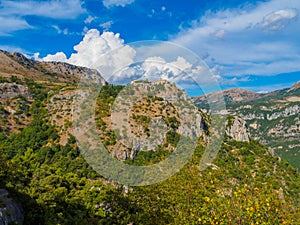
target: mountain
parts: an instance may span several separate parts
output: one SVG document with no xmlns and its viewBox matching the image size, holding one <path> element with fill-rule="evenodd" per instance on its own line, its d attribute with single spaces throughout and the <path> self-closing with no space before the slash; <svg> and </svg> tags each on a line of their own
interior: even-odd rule
<svg viewBox="0 0 300 225">
<path fill-rule="evenodd" d="M 209 94 L 209 97 L 213 97 L 222 94 L 223 97 L 224 95 L 224 100 L 226 104 L 232 104 L 241 102 L 245 102 L 253 100 L 260 98 L 264 96 L 263 94 L 258 93 L 243 89 L 239 88 L 233 88 L 235 89 L 231 89 L 217 92 Z M 193 98 L 195 104 L 196 104 L 203 107 L 207 107 L 208 105 L 206 98 L 206 96 L 198 96 Z"/>
<path fill-rule="evenodd" d="M 291 88 L 291 90 L 295 90 L 300 88 L 300 81 L 296 82 Z"/>
<path fill-rule="evenodd" d="M 228 90 L 222 92 L 226 101 L 227 98 L 227 114 L 237 115 L 243 118 L 247 122 L 252 137 L 255 139 L 268 146 L 277 153 L 296 167 L 300 168 L 300 146 L 299 142 L 300 138 L 300 122 L 299 118 L 300 108 L 300 82 L 296 82 L 292 87 L 264 94 L 252 94 L 248 95 L 242 94 L 250 91 L 240 90 L 238 95 L 235 89 Z M 204 96 L 194 98 L 194 102 L 201 108 L 207 108 L 207 104 L 205 101 L 206 97 Z M 241 95 L 246 96 L 242 99 L 238 100 L 232 96 L 239 96 Z M 229 96 L 231 97 L 228 102 Z"/>
<path fill-rule="evenodd" d="M 53 90 L 65 87 L 65 89 L 75 89 L 75 85 L 79 83 L 80 79 L 85 79 L 106 85 L 107 83 L 99 73 L 98 71 L 83 67 L 80 67 L 65 63 L 55 62 L 41 62 L 32 60 L 19 53 L 11 53 L 0 50 L 0 119 L 0 131 L 7 133 L 15 132 L 25 127 L 32 119 L 30 115 L 30 107 L 36 98 L 42 98 L 41 93 L 35 93 L 35 89 L 44 88 L 48 91 L 55 93 Z M 43 93 L 46 95 L 49 93 Z"/>
<path fill-rule="evenodd" d="M 80 78 L 91 79 L 94 81 L 105 84 L 106 82 L 101 76 L 98 71 L 94 70 L 88 68 L 75 66 L 67 63 L 55 62 L 42 62 L 33 60 L 28 58 L 22 54 L 15 52 L 11 53 L 1 50 L 0 51 L 0 78 L 10 78 L 14 76 L 20 79 L 32 79 L 38 82 L 51 82 L 55 85 L 56 84 L 66 84 L 77 83 Z"/>
<path fill-rule="evenodd" d="M 213 120 L 222 121 L 220 117 L 210 116 L 194 105 L 184 91 L 165 81 L 159 81 L 153 84 L 146 81 L 136 81 L 126 87 L 107 84 L 96 71 L 63 63 L 47 63 L 30 60 L 18 53 L 1 52 L 0 75 L 0 85 L 1 96 L 0 119 L 1 130 L 0 137 L 0 190 L 5 194 L 0 195 L 0 221 L 28 224 L 103 224 L 107 225 L 114 224 L 242 224 L 300 224 L 300 173 L 282 158 L 278 157 L 274 152 L 251 137 L 245 119 L 237 115 L 229 115 L 226 123 L 224 140 L 214 154 L 205 152 L 212 141 L 211 137 L 221 135 L 212 128 Z M 176 168 L 175 174 L 160 182 L 152 185 L 134 187 L 118 183 L 96 172 L 83 156 L 87 148 L 94 145 L 89 140 L 91 134 L 95 134 L 107 149 L 110 156 L 130 169 L 132 165 L 146 168 L 152 166 L 166 172 L 173 167 L 161 167 L 158 162 L 168 161 L 182 153 L 183 146 L 179 140 L 184 133 L 188 140 L 196 137 L 197 144 L 183 168 Z M 81 76 L 91 79 L 91 75 L 95 75 L 103 85 L 98 94 L 93 87 L 81 90 L 78 81 Z M 78 104 L 84 113 L 81 121 L 85 126 L 94 121 L 96 130 L 78 126 L 76 118 L 78 111 L 74 102 L 77 98 L 83 101 Z M 76 132 L 86 137 L 88 146 L 82 151 L 78 148 L 79 143 L 75 137 Z M 296 90 L 285 90 L 277 94 L 288 93 L 283 98 L 295 101 Z M 144 173 L 142 177 L 147 181 L 161 177 L 155 173 Z M 105 169 L 117 176 L 120 171 L 116 166 Z M 86 111 L 91 105 L 95 109 L 91 112 Z M 88 98 L 94 94 L 95 98 L 94 102 Z M 91 155 L 97 161 L 97 156 L 93 151 Z M 206 169 L 200 169 L 204 162 Z M 20 206 L 12 209 L 9 205 Z M 133 172 L 137 179 L 142 178 Z M 3 211 L 10 216 L 3 216 Z M 184 115 L 186 120 L 182 121 Z"/>
</svg>

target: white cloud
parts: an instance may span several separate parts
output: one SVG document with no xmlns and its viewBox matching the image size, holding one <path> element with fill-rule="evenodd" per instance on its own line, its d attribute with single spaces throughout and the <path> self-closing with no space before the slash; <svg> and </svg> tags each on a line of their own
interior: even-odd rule
<svg viewBox="0 0 300 225">
<path fill-rule="evenodd" d="M 225 30 L 223 29 L 216 31 L 214 34 L 215 37 L 220 39 L 224 37 L 225 33 Z"/>
<path fill-rule="evenodd" d="M 0 22 L 1 20 L 0 27 L 0 35 L 3 36 L 9 36 L 11 32 L 15 31 L 28 29 L 32 29 L 33 27 L 30 25 L 24 20 L 20 18 L 16 17 L 4 17 L 0 15 Z"/>
<path fill-rule="evenodd" d="M 62 29 L 58 26 L 56 25 L 51 26 L 56 30 L 58 34 L 62 34 L 67 35 L 69 34 L 69 32 L 67 28 Z"/>
<path fill-rule="evenodd" d="M 191 75 L 192 69 L 192 64 L 188 63 L 185 58 L 179 56 L 176 60 L 177 61 L 166 62 L 166 60 L 160 57 L 150 57 L 146 59 L 142 65 L 143 70 L 145 71 L 143 77 L 153 81 L 160 79 L 168 80 L 170 82 L 183 81 L 186 77 L 187 75 Z"/>
<path fill-rule="evenodd" d="M 271 13 L 267 15 L 264 17 L 262 22 L 257 25 L 268 30 L 278 31 L 285 27 L 286 23 L 287 23 L 292 19 L 296 18 L 298 14 L 298 11 L 295 9 L 282 9 L 284 10 L 279 10 Z"/>
<path fill-rule="evenodd" d="M 1 20 L 0 28 L 0 36 L 8 35 L 15 31 L 35 28 L 26 20 L 26 16 L 30 15 L 50 18 L 57 19 L 73 19 L 78 17 L 78 16 L 86 13 L 86 10 L 82 6 L 82 0 L 60 0 L 38 1 L 33 1 L 29 0 L 21 1 L 4 0 L 0 2 L 0 22 Z M 67 33 L 67 30 L 63 30 L 62 33 Z"/>
<path fill-rule="evenodd" d="M 103 5 L 107 8 L 109 8 L 115 6 L 119 6 L 124 7 L 129 4 L 131 4 L 136 0 L 103 0 Z"/>
<path fill-rule="evenodd" d="M 49 54 L 45 57 L 44 56 L 43 61 L 52 61 L 67 62 L 67 58 L 65 54 L 62 52 L 57 52 L 57 53 L 53 55 Z M 36 54 L 35 52 L 34 58 L 37 59 L 39 58 L 39 54 Z"/>
<path fill-rule="evenodd" d="M 207 67 L 202 64 L 193 65 L 184 58 L 179 55 L 175 61 L 168 61 L 164 58 L 157 56 L 147 58 L 143 61 L 136 65 L 128 67 L 116 74 L 116 75 L 112 81 L 119 83 L 127 83 L 135 79 L 146 79 L 153 82 L 161 79 L 166 80 L 172 83 L 176 83 L 179 87 L 184 88 L 196 88 L 200 85 L 205 85 L 214 83 L 214 78 L 211 77 Z"/>
<path fill-rule="evenodd" d="M 227 75 L 242 75 L 247 74 L 270 75 L 287 72 L 300 71 L 300 25 L 298 15 L 300 8 L 300 1 L 271 0 L 267 2 L 261 2 L 256 5 L 240 7 L 241 8 L 223 10 L 215 13 L 208 12 L 197 21 L 191 22 L 192 28 L 181 31 L 172 41 L 190 49 L 194 51 L 199 55 L 205 55 L 205 61 L 212 67 L 218 65 L 218 74 Z"/>
<path fill-rule="evenodd" d="M 177 46 L 166 43 L 156 42 L 151 42 L 139 43 L 137 46 L 124 44 L 124 40 L 120 38 L 120 34 L 115 34 L 111 32 L 104 32 L 101 34 L 97 29 L 90 29 L 84 36 L 82 41 L 74 47 L 75 52 L 68 59 L 63 52 L 59 52 L 53 55 L 50 54 L 45 57 L 40 59 L 38 54 L 35 54 L 35 58 L 44 61 L 58 61 L 67 62 L 76 65 L 97 69 L 100 73 L 107 81 L 118 84 L 125 84 L 135 79 L 147 79 L 153 81 L 164 79 L 170 82 L 174 82 L 181 87 L 197 83 L 204 83 L 210 81 L 211 77 L 207 75 L 210 73 L 204 64 L 199 64 L 199 60 L 193 57 L 187 58 L 190 53 L 186 49 L 182 49 Z"/>
<path fill-rule="evenodd" d="M 108 21 L 106 22 L 105 22 L 99 25 L 101 28 L 102 28 L 106 31 L 110 29 L 113 24 L 113 21 Z"/>
<path fill-rule="evenodd" d="M 82 6 L 81 0 L 62 0 L 40 1 L 32 1 L 28 0 L 22 1 L 2 0 L 1 3 L 1 10 L 0 15 L 16 15 L 21 16 L 32 15 L 58 19 L 72 19 L 86 12 L 86 11 Z"/>
<path fill-rule="evenodd" d="M 117 73 L 121 69 L 133 63 L 133 59 L 135 55 L 135 50 L 130 47 L 131 46 L 124 45 L 124 40 L 120 38 L 119 33 L 115 34 L 112 32 L 104 32 L 101 34 L 97 29 L 90 29 L 85 35 L 82 41 L 78 45 L 74 46 L 75 53 L 73 53 L 68 59 L 63 52 L 59 52 L 53 55 L 49 54 L 41 60 L 46 61 L 61 61 L 70 63 L 75 65 L 87 67 L 97 69 L 105 79 L 109 80 L 113 79 L 113 75 Z"/>
<path fill-rule="evenodd" d="M 74 46 L 74 50 L 78 53 L 73 53 L 68 61 L 76 65 L 89 66 L 99 66 L 99 59 L 109 52 L 113 50 L 118 49 L 124 46 L 124 40 L 120 39 L 120 35 L 112 32 L 105 32 L 100 35 L 100 31 L 93 29 L 87 32 L 83 39 L 78 45 Z M 123 60 L 127 61 L 126 57 L 125 59 L 119 61 L 121 65 Z"/>
<path fill-rule="evenodd" d="M 98 18 L 96 17 L 94 17 L 90 15 L 84 20 L 85 25 L 86 24 L 90 24 L 91 23 L 96 19 Z"/>
</svg>

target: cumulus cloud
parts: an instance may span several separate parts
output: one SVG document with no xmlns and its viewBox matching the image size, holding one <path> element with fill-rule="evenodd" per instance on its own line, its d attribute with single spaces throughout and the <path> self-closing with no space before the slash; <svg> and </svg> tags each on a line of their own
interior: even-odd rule
<svg viewBox="0 0 300 225">
<path fill-rule="evenodd" d="M 101 34 L 97 29 L 92 29 L 87 32 L 83 39 L 78 45 L 74 46 L 75 53 L 72 54 L 68 61 L 73 64 L 78 65 L 97 68 L 99 70 L 103 72 L 103 74 L 109 76 L 108 69 L 110 68 L 113 73 L 114 68 L 115 69 L 121 68 L 126 65 L 132 63 L 135 51 L 128 46 L 124 45 L 124 40 L 120 38 L 120 33 L 115 34 L 112 32 L 104 32 Z M 115 50 L 115 52 L 111 51 Z"/>
<path fill-rule="evenodd" d="M 109 8 L 115 6 L 119 6 L 124 7 L 129 4 L 131 4 L 135 1 L 133 0 L 103 0 L 103 5 L 107 8 Z"/>
<path fill-rule="evenodd" d="M 135 50 L 129 46 L 124 44 L 124 40 L 120 38 L 120 34 L 115 34 L 112 32 L 104 32 L 101 34 L 95 29 L 88 30 L 83 39 L 78 45 L 74 46 L 75 53 L 73 53 L 68 59 L 63 52 L 59 52 L 53 55 L 50 54 L 40 60 L 47 61 L 58 61 L 67 62 L 75 65 L 87 67 L 97 69 L 106 80 L 111 80 L 113 75 L 123 68 L 133 63 L 133 61 L 135 54 Z"/>
<path fill-rule="evenodd" d="M 35 54 L 35 58 L 44 61 L 56 61 L 67 62 L 71 64 L 97 69 L 104 78 L 111 83 L 120 84 L 125 84 L 136 79 L 147 79 L 151 81 L 162 79 L 173 82 L 182 87 L 196 83 L 206 83 L 210 81 L 211 77 L 207 76 L 210 72 L 204 64 L 199 64 L 199 60 L 192 57 L 191 59 L 186 58 L 189 53 L 176 45 L 165 44 L 149 42 L 144 43 L 142 48 L 140 45 L 136 46 L 128 45 L 124 44 L 124 40 L 120 38 L 120 34 L 111 32 L 104 32 L 101 34 L 97 29 L 90 29 L 84 36 L 82 41 L 73 47 L 75 51 L 68 59 L 63 52 L 59 52 L 53 55 L 50 54 L 45 57 L 40 59 L 38 54 Z"/>
<path fill-rule="evenodd" d="M 62 52 L 57 52 L 57 53 L 53 55 L 49 54 L 47 56 L 43 58 L 43 61 L 52 61 L 67 62 L 67 58 L 65 54 Z M 34 58 L 38 59 L 39 55 L 40 54 L 35 54 Z"/>
<path fill-rule="evenodd" d="M 176 83 L 179 87 L 184 88 L 196 88 L 200 85 L 205 85 L 214 83 L 215 79 L 209 74 L 211 74 L 207 67 L 203 64 L 199 63 L 193 64 L 189 62 L 184 57 L 178 56 L 176 60 L 172 61 L 166 59 L 159 56 L 153 56 L 151 57 L 145 58 L 145 60 L 137 64 L 135 64 L 126 68 L 119 73 L 115 74 L 113 81 L 119 83 L 127 83 L 133 80 L 138 79 L 148 80 L 153 82 L 161 79 L 166 80 L 172 83 Z"/>
<path fill-rule="evenodd" d="M 191 28 L 183 30 L 171 40 L 194 51 L 200 56 L 205 55 L 205 61 L 212 67 L 218 66 L 217 73 L 224 76 L 229 75 L 241 76 L 246 74 L 267 75 L 297 71 L 300 71 L 300 49 L 299 45 L 300 35 L 300 23 L 298 17 L 298 13 L 300 9 L 300 1 L 271 0 L 267 2 L 261 2 L 251 6 L 242 6 L 238 8 L 222 10 L 213 13 L 208 12 L 198 20 L 191 22 Z"/>
</svg>

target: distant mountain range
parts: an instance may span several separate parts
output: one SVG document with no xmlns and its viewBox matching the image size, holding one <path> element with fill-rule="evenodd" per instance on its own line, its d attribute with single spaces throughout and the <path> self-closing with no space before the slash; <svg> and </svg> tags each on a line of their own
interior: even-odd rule
<svg viewBox="0 0 300 225">
<path fill-rule="evenodd" d="M 281 156 L 287 160 L 293 165 L 300 168 L 300 121 L 299 117 L 300 111 L 300 80 L 291 87 L 275 91 L 270 93 L 256 93 L 251 91 L 238 88 L 239 89 L 232 89 L 210 94 L 207 96 L 201 96 L 193 98 L 196 105 L 202 109 L 210 110 L 207 100 L 210 97 L 218 94 L 222 94 L 226 103 L 227 112 L 221 112 L 229 114 L 241 116 L 247 123 L 252 137 L 256 139 L 270 147 L 274 150 Z"/>
</svg>

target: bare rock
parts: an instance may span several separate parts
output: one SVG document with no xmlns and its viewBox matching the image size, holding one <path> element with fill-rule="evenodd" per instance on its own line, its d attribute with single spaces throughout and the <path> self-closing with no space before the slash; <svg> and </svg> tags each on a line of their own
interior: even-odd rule
<svg viewBox="0 0 300 225">
<path fill-rule="evenodd" d="M 230 117 L 227 124 L 226 133 L 229 136 L 234 140 L 244 142 L 249 142 L 250 140 L 250 134 L 247 127 L 245 120 L 237 116 L 233 116 L 231 117 Z"/>
</svg>

